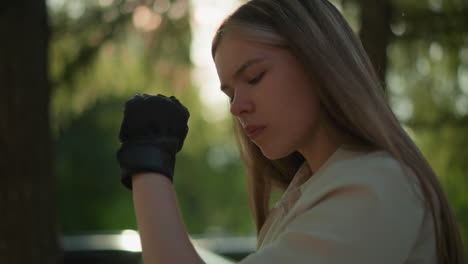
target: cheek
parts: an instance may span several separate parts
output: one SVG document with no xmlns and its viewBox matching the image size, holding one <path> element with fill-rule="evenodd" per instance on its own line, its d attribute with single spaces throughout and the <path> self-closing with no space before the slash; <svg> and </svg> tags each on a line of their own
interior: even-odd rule
<svg viewBox="0 0 468 264">
<path fill-rule="evenodd" d="M 320 127 L 320 120 L 321 110 L 319 100 L 309 91 L 303 92 L 286 92 L 276 98 L 280 98 L 276 105 L 273 116 L 273 121 L 275 125 L 274 140 L 269 150 L 267 146 L 264 148 L 270 152 L 272 156 L 285 156 L 297 150 L 306 142 L 308 138 L 312 136 L 316 130 Z"/>
<path fill-rule="evenodd" d="M 274 108 L 273 112 L 279 117 L 283 117 L 285 122 L 292 127 L 299 126 L 303 123 L 305 123 L 309 120 L 314 119 L 314 116 L 319 114 L 320 110 L 320 103 L 318 98 L 315 94 L 310 84 L 300 80 L 296 82 L 292 78 L 290 82 L 283 82 L 279 81 L 271 84 L 271 91 L 270 95 L 272 104 L 269 106 Z"/>
<path fill-rule="evenodd" d="M 318 103 L 311 98 L 304 97 L 291 98 L 290 103 L 284 105 L 285 111 L 282 116 L 282 124 L 284 136 L 293 146 L 292 147 L 298 148 L 301 142 L 307 139 L 306 138 L 310 136 L 313 131 L 317 127 L 320 120 L 320 108 Z"/>
<path fill-rule="evenodd" d="M 321 111 L 320 103 L 318 99 L 312 91 L 310 87 L 303 87 L 303 91 L 298 91 L 295 98 L 291 98 L 291 102 L 295 102 L 290 104 L 292 110 L 289 114 L 289 119 L 291 130 L 292 130 L 297 141 L 305 140 L 305 137 L 308 137 L 316 128 L 319 124 L 320 121 Z"/>
<path fill-rule="evenodd" d="M 278 159 L 286 156 L 299 149 L 301 146 L 313 132 L 318 125 L 320 113 L 320 106 L 318 98 L 314 93 L 310 83 L 305 81 L 298 76 L 275 74 L 274 78 L 270 78 L 263 83 L 262 90 L 266 90 L 261 93 L 262 107 L 268 117 L 270 126 L 270 131 L 264 141 L 259 141 L 258 144 L 264 155 L 270 159 Z"/>
</svg>

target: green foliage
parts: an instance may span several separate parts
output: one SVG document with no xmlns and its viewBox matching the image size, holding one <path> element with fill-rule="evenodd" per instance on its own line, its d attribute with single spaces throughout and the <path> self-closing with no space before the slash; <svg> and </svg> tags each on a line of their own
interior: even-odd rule
<svg viewBox="0 0 468 264">
<path fill-rule="evenodd" d="M 463 70 L 468 66 L 468 57 L 466 52 L 468 45 L 468 32 L 466 27 L 461 25 L 465 19 L 468 8 L 468 3 L 461 1 L 395 1 L 398 12 L 395 16 L 394 32 L 398 32 L 388 49 L 389 67 L 387 74 L 390 100 L 395 111 L 403 123 L 407 126 L 418 145 L 438 176 L 445 190 L 457 218 L 464 241 L 468 241 L 468 197 L 466 193 L 468 182 L 466 177 L 468 154 L 468 141 L 466 136 L 468 132 L 468 91 L 467 72 Z"/>
<path fill-rule="evenodd" d="M 130 192 L 120 184 L 118 166 L 114 156 L 118 146 L 117 134 L 122 116 L 122 107 L 127 97 L 107 97 L 99 100 L 90 108 L 68 124 L 66 129 L 62 130 L 57 140 L 57 168 L 59 192 L 59 204 L 63 229 L 67 232 L 136 228 Z M 189 123 L 189 132 L 183 150 L 178 154 L 175 173 L 175 185 L 180 207 L 188 229 L 192 233 L 203 233 L 215 227 L 222 227 L 225 232 L 240 234 L 246 234 L 253 231 L 248 210 L 244 182 L 243 171 L 231 139 L 218 135 L 219 140 L 212 140 L 214 132 L 222 130 L 215 124 L 210 124 L 201 118 L 194 103 L 182 97 L 181 100 L 189 109 L 193 109 Z"/>
<path fill-rule="evenodd" d="M 75 232 L 87 230 L 104 230 L 136 228 L 133 210 L 131 192 L 123 188 L 118 180 L 119 171 L 115 156 L 115 152 L 118 147 L 117 130 L 120 124 L 121 116 L 122 100 L 117 98 L 110 98 L 97 102 L 92 108 L 85 112 L 78 118 L 70 122 L 66 130 L 62 131 L 56 142 L 57 148 L 56 158 L 58 181 L 58 198 L 63 232 Z"/>
<path fill-rule="evenodd" d="M 98 100 L 94 105 L 68 124 L 66 129 L 62 130 L 57 140 L 57 168 L 59 192 L 59 204 L 63 229 L 67 232 L 136 228 L 130 192 L 120 184 L 118 165 L 115 158 L 115 152 L 119 145 L 117 136 L 122 116 L 122 107 L 127 97 L 109 97 Z M 175 184 L 180 207 L 188 229 L 192 233 L 203 233 L 217 227 L 221 227 L 227 232 L 239 234 L 250 233 L 253 229 L 248 210 L 244 182 L 244 173 L 237 156 L 232 140 L 228 138 L 212 140 L 214 131 L 224 130 L 203 120 L 189 100 L 180 99 L 192 111 L 189 125 L 190 129 L 183 149 L 177 156 Z"/>
<path fill-rule="evenodd" d="M 161 25 L 153 31 L 141 32 L 132 25 L 132 12 L 144 2 L 132 1 L 116 1 L 106 8 L 88 3 L 82 16 L 73 18 L 65 12 L 66 6 L 52 11 L 53 31 L 51 54 L 51 79 L 55 85 L 52 112 L 57 143 L 58 204 L 64 231 L 76 231 L 136 228 L 130 193 L 120 185 L 118 166 L 115 160 L 115 151 L 118 146 L 117 135 L 125 100 L 135 93 L 176 95 L 190 110 L 189 131 L 184 148 L 177 156 L 175 183 L 179 204 L 188 230 L 192 233 L 214 232 L 221 227 L 223 231 L 240 234 L 251 234 L 254 229 L 246 199 L 245 172 L 239 159 L 229 119 L 215 122 L 202 118 L 203 107 L 196 87 L 191 86 L 189 50 L 191 35 L 188 15 L 174 19 L 163 12 Z M 392 28 L 394 36 L 388 49 L 389 65 L 387 74 L 389 99 L 394 110 L 410 132 L 440 178 L 459 221 L 465 241 L 468 237 L 468 197 L 465 193 L 468 183 L 466 178 L 468 149 L 468 34 L 466 24 L 467 1 L 399 1 L 392 1 L 395 7 Z M 336 0 L 350 20 L 354 29 L 358 29 L 358 0 L 353 4 Z M 151 1 L 146 1 L 148 7 Z"/>
<path fill-rule="evenodd" d="M 103 24 L 106 13 L 121 6 L 121 1 L 105 10 L 96 5 L 86 5 L 86 10 L 80 18 L 71 19 L 62 8 L 54 12 L 54 25 L 55 33 L 52 45 L 52 79 L 55 85 L 52 112 L 57 144 L 58 199 L 63 232 L 71 232 L 136 228 L 131 193 L 121 185 L 119 171 L 115 156 L 119 143 L 117 137 L 125 101 L 135 93 L 175 95 L 190 110 L 189 131 L 183 150 L 178 154 L 174 182 L 181 211 L 190 234 L 217 231 L 239 234 L 250 234 L 254 230 L 247 204 L 244 172 L 234 144 L 230 120 L 213 123 L 201 117 L 203 107 L 196 88 L 190 84 L 190 66 L 189 53 L 191 34 L 187 16 L 175 20 L 162 13 L 163 20 L 157 30 L 146 32 L 137 31 L 131 24 L 130 14 L 122 13 Z M 121 29 L 106 37 L 102 36 L 113 26 Z"/>
</svg>

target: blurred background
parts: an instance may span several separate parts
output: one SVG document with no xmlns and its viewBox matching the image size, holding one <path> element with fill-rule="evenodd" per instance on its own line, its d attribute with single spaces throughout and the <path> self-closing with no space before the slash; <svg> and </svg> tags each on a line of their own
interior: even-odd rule
<svg viewBox="0 0 468 264">
<path fill-rule="evenodd" d="M 175 186 L 180 209 L 191 237 L 205 250 L 237 260 L 255 249 L 255 231 L 247 202 L 244 169 L 240 161 L 233 133 L 228 98 L 222 94 L 210 52 L 211 39 L 219 23 L 243 1 L 226 0 L 22 0 L 3 2 L 0 11 L 0 172 L 3 181 L 0 188 L 0 263 L 57 263 L 56 258 L 64 255 L 67 263 L 107 263 L 103 260 L 77 260 L 79 256 L 93 251 L 96 256 L 110 251 L 122 261 L 123 257 L 115 252 L 129 252 L 130 263 L 139 257 L 139 243 L 131 195 L 119 182 L 119 170 L 115 155 L 119 143 L 117 137 L 125 101 L 135 93 L 175 95 L 190 110 L 189 131 L 183 150 L 177 155 Z M 334 0 L 336 5 L 359 35 L 384 83 L 389 102 L 402 123 L 428 159 L 442 182 L 455 213 L 465 241 L 468 237 L 468 64 L 468 0 Z M 128 242 L 104 246 L 107 240 L 122 239 L 122 234 Z M 218 259 L 212 263 L 224 263 Z"/>
</svg>

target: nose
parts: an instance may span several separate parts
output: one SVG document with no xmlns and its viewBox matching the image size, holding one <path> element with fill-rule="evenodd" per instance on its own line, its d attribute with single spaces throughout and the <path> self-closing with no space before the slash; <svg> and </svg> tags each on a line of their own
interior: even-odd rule
<svg viewBox="0 0 468 264">
<path fill-rule="evenodd" d="M 231 102 L 230 110 L 231 114 L 235 116 L 239 117 L 244 114 L 253 112 L 255 110 L 255 106 L 253 102 L 250 98 L 235 96 L 232 103 Z"/>
</svg>

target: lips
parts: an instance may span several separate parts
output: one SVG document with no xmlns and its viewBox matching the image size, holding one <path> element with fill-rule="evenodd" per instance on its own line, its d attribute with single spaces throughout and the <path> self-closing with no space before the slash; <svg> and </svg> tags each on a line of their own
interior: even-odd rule
<svg viewBox="0 0 468 264">
<path fill-rule="evenodd" d="M 252 139 L 253 139 L 260 135 L 263 131 L 265 128 L 265 126 L 256 126 L 250 125 L 244 128 L 244 129 L 249 137 Z"/>
</svg>

